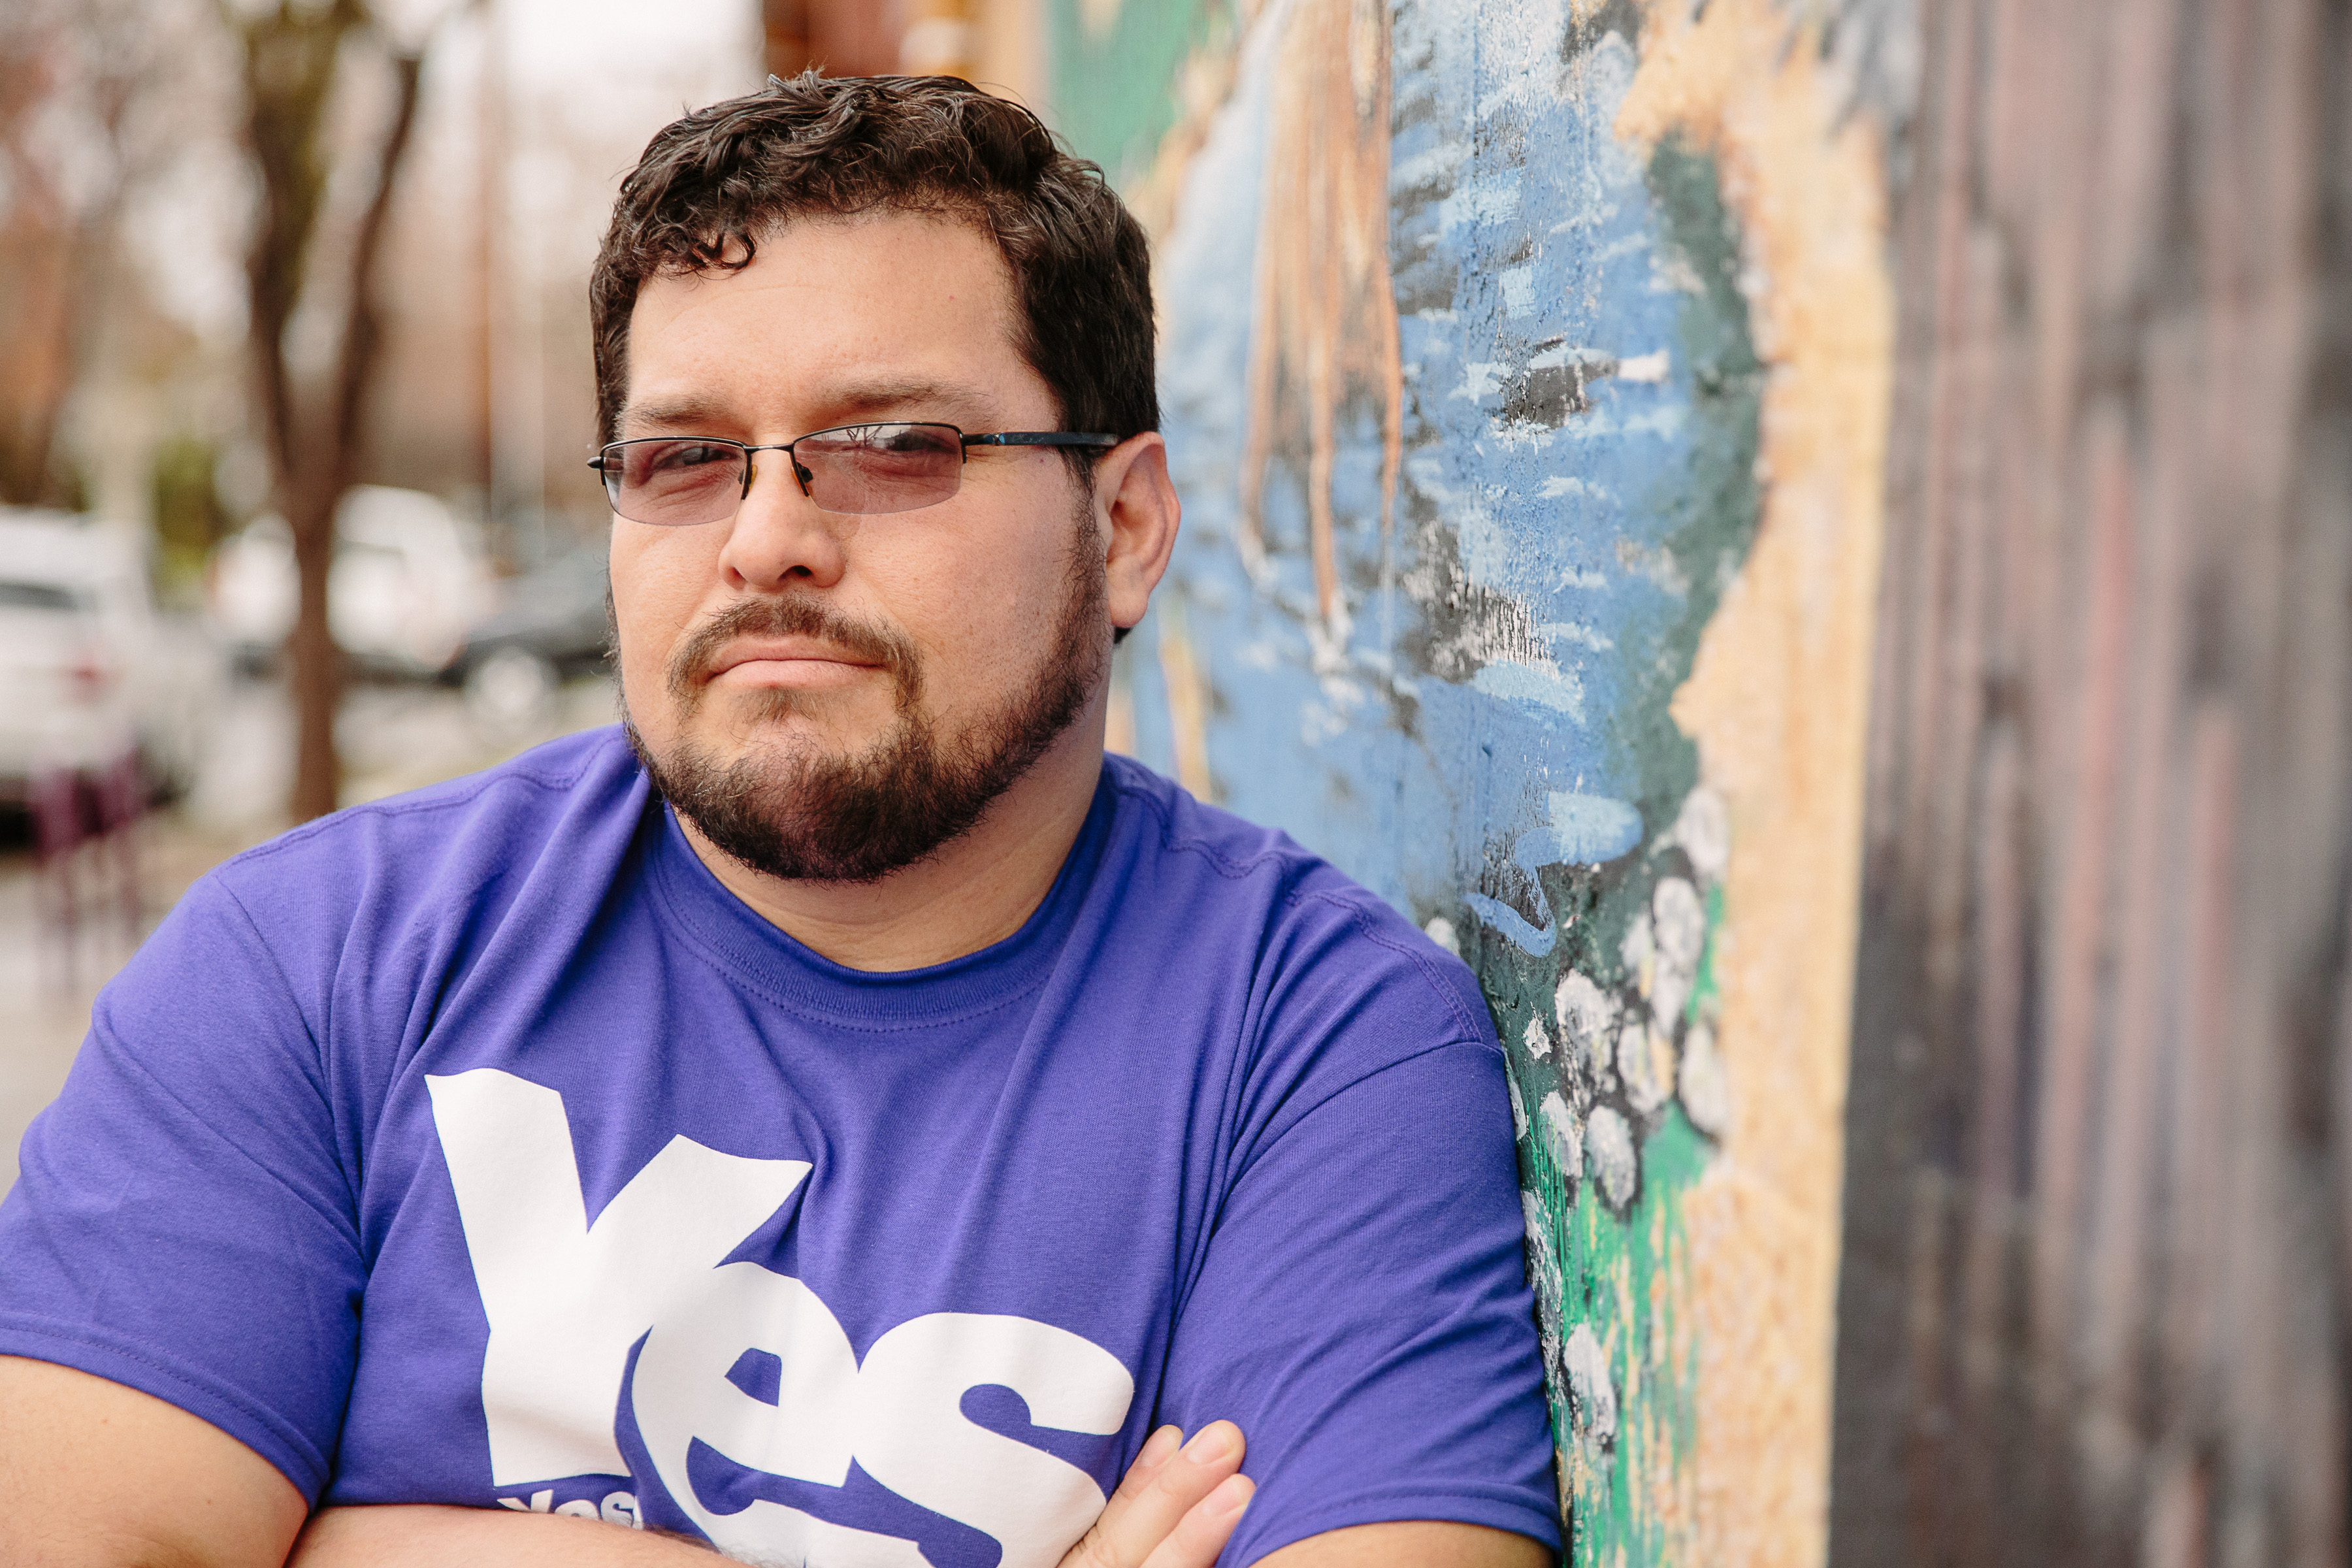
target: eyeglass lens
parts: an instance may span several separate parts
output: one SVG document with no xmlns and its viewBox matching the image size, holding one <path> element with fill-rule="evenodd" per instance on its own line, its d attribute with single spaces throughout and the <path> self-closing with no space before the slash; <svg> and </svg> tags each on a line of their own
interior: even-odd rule
<svg viewBox="0 0 2352 1568">
<path fill-rule="evenodd" d="M 845 427 L 803 437 L 782 457 L 798 462 L 801 484 L 819 509 L 840 513 L 874 514 L 916 510 L 950 499 L 959 489 L 964 458 L 960 432 L 945 425 L 896 423 Z M 606 448 L 604 476 L 613 510 L 630 521 L 659 526 L 690 526 L 724 521 L 735 515 L 744 493 L 745 450 L 731 444 L 690 437 L 635 439 Z"/>
</svg>

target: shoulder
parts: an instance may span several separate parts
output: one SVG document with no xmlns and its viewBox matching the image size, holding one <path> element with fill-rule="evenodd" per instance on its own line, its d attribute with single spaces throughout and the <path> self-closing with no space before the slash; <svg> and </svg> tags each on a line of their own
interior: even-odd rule
<svg viewBox="0 0 2352 1568">
<path fill-rule="evenodd" d="M 1496 1046 L 1492 1021 L 1471 970 L 1390 905 L 1283 833 L 1200 802 L 1181 787 L 1129 759 L 1113 756 L 1107 771 L 1140 847 L 1130 855 L 1120 896 L 1168 906 L 1152 911 L 1161 921 L 1210 931 L 1223 959 L 1217 983 L 1235 984 L 1233 963 L 1247 963 L 1261 1055 L 1282 1054 L 1285 1040 L 1318 1038 L 1368 1070 L 1439 1045 Z"/>
<path fill-rule="evenodd" d="M 583 840 L 634 832 L 646 795 L 642 772 L 616 726 L 560 738 L 484 772 L 343 810 L 289 831 L 222 865 L 207 879 L 268 925 L 271 915 L 314 912 L 322 905 L 351 904 L 441 889 L 450 883 L 513 874 L 555 853 L 575 851 Z"/>
<path fill-rule="evenodd" d="M 435 972 L 462 967 L 517 916 L 542 923 L 602 900 L 636 836 L 648 793 L 641 770 L 616 727 L 562 738 L 481 773 L 343 810 L 280 836 L 222 865 L 195 885 L 166 923 L 158 954 L 183 947 L 193 963 L 220 940 L 229 941 L 291 993 L 295 1004 L 319 1026 L 330 993 L 362 987 L 393 995 L 432 990 Z"/>
<path fill-rule="evenodd" d="M 611 731 L 567 738 L 474 777 L 345 810 L 281 836 L 216 868 L 194 885 L 94 1002 L 91 1037 L 77 1066 L 68 1123 L 161 1094 L 214 1128 L 237 1128 L 236 1145 L 286 1165 L 292 1130 L 309 1131 L 308 1150 L 335 1148 L 334 1117 L 382 1090 L 388 1076 L 473 975 L 502 972 L 483 959 L 500 949 L 568 953 L 602 909 L 643 819 L 644 785 L 627 745 Z M 95 1148 L 112 1135 L 84 1129 Z"/>
</svg>

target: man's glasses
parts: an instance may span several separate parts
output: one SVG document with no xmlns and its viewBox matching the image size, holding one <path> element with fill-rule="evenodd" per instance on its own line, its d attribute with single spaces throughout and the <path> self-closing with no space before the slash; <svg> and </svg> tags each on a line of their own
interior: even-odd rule
<svg viewBox="0 0 2352 1568">
<path fill-rule="evenodd" d="M 656 526 L 690 526 L 732 521 L 757 475 L 752 454 L 770 450 L 784 452 L 802 491 L 820 509 L 835 513 L 878 514 L 910 510 L 940 503 L 956 495 L 971 447 L 1053 447 L 1106 448 L 1118 445 L 1117 436 L 1065 432 L 1009 432 L 970 436 L 950 424 L 882 423 L 842 426 L 812 433 L 784 444 L 755 445 L 702 437 L 640 438 L 608 444 L 588 466 L 601 471 L 613 511 L 626 520 Z"/>
</svg>

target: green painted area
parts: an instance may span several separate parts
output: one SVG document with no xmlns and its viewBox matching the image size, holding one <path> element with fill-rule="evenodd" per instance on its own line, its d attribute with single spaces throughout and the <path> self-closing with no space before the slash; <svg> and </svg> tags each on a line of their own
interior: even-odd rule
<svg viewBox="0 0 2352 1568">
<path fill-rule="evenodd" d="M 1686 588 L 1675 612 L 1627 641 L 1624 666 L 1634 679 L 1611 735 L 1643 787 L 1637 803 L 1649 823 L 1669 822 L 1697 777 L 1696 748 L 1673 721 L 1667 706 L 1694 665 L 1700 637 L 1752 543 L 1761 510 L 1757 471 L 1765 372 L 1753 343 L 1746 299 L 1738 289 L 1739 238 L 1735 219 L 1723 205 L 1715 159 L 1678 140 L 1668 140 L 1652 153 L 1646 181 L 1665 231 L 1662 245 L 1685 282 L 1696 281 L 1679 310 L 1680 348 L 1690 374 L 1697 436 L 1687 467 L 1657 486 L 1650 509 L 1669 525 L 1663 547 Z"/>
<path fill-rule="evenodd" d="M 1688 1510 L 1666 1502 L 1686 1481 L 1696 1438 L 1697 1344 L 1675 1312 L 1690 1268 L 1683 1200 L 1711 1158 L 1713 1144 L 1672 1109 L 1642 1147 L 1642 1195 L 1622 1218 L 1595 1195 L 1591 1182 L 1566 1184 L 1538 1142 L 1524 1173 L 1547 1214 L 1559 1215 L 1546 1241 L 1557 1249 L 1570 1292 L 1563 1312 L 1570 1329 L 1590 1324 L 1606 1363 L 1617 1403 L 1614 1431 L 1604 1438 L 1580 1423 L 1565 1389 L 1552 1389 L 1552 1418 L 1558 1435 L 1569 1537 L 1567 1561 L 1577 1568 L 1624 1563 L 1669 1563 L 1682 1557 Z"/>
<path fill-rule="evenodd" d="M 1713 1158 L 1714 1142 L 1693 1125 L 1679 1099 L 1627 1118 L 1640 1132 L 1637 1187 L 1629 1204 L 1612 1204 L 1588 1150 L 1579 1170 L 1563 1170 L 1559 1142 L 1547 1134 L 1543 1096 L 1551 1096 L 1591 1133 L 1596 1116 L 1626 1109 L 1625 1074 L 1577 1055 L 1570 1029 L 1559 1030 L 1550 1061 L 1535 1060 L 1528 1044 L 1529 1022 L 1553 1022 L 1556 969 L 1489 948 L 1478 968 L 1504 1038 L 1529 1134 L 1519 1144 L 1522 1186 L 1528 1204 L 1530 1272 L 1537 1284 L 1570 1564 L 1665 1563 L 1682 1559 L 1691 1511 L 1685 1489 L 1696 1436 L 1697 1342 L 1686 1315 L 1691 1279 L 1684 1200 Z M 1717 994 L 1714 957 L 1723 913 L 1720 886 L 1706 888 L 1706 940 L 1687 999 L 1677 1013 L 1679 1042 L 1686 1050 L 1702 1018 L 1711 1026 Z M 1640 915 L 1631 889 L 1689 868 L 1683 851 L 1670 844 L 1642 857 L 1650 875 L 1622 875 L 1590 906 L 1612 910 L 1627 930 Z M 1621 961 L 1611 997 L 1631 1016 L 1646 1005 L 1638 977 L 1624 973 Z M 1608 1386 L 1579 1383 L 1578 1331 L 1590 1334 Z"/>
<path fill-rule="evenodd" d="M 1183 64 L 1195 50 L 1229 40 L 1236 25 L 1232 0 L 1048 0 L 1045 7 L 1051 104 L 1055 126 L 1077 153 L 1100 164 L 1113 183 L 1124 188 L 1149 169 L 1162 138 L 1181 110 L 1175 87 Z"/>
<path fill-rule="evenodd" d="M 1724 895 L 1720 884 L 1708 888 L 1706 899 L 1706 911 L 1708 938 L 1685 1016 L 1686 1026 L 1715 1016 L 1719 1004 L 1719 985 L 1716 964 L 1717 947 L 1716 937 L 1722 928 L 1724 920 Z"/>
</svg>

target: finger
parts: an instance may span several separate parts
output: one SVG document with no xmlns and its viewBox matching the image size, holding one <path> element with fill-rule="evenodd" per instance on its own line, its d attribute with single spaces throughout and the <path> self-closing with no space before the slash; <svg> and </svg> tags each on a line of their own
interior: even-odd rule
<svg viewBox="0 0 2352 1568">
<path fill-rule="evenodd" d="M 1239 1468 L 1245 1448 L 1243 1434 L 1232 1422 L 1218 1421 L 1205 1426 L 1179 1449 L 1150 1456 L 1150 1444 L 1130 1469 L 1113 1505 L 1106 1509 L 1090 1538 L 1096 1556 L 1086 1560 L 1088 1568 L 1138 1568 L 1187 1513 Z M 1177 1428 L 1162 1428 L 1163 1435 L 1181 1436 Z"/>
<path fill-rule="evenodd" d="M 1158 1468 L 1181 1448 L 1185 1436 L 1180 1427 L 1171 1425 L 1162 1426 L 1153 1432 L 1123 1477 L 1110 1504 L 1111 1509 L 1120 1507 L 1120 1500 L 1130 1500 L 1144 1490 Z"/>
<path fill-rule="evenodd" d="M 1219 1421 L 1205 1427 L 1178 1451 L 1168 1452 L 1177 1430 L 1164 1427 L 1148 1443 L 1091 1531 L 1064 1560 L 1064 1568 L 1140 1568 L 1151 1552 L 1175 1531 L 1189 1511 L 1208 1498 L 1219 1485 L 1237 1471 L 1246 1447 L 1241 1432 L 1233 1423 Z"/>
<path fill-rule="evenodd" d="M 1119 1485 L 1086 1534 L 1064 1556 L 1057 1568 L 1129 1568 L 1138 1558 L 1121 1559 L 1121 1543 L 1148 1528 L 1131 1517 L 1160 1468 L 1181 1449 L 1183 1435 L 1181 1428 L 1171 1425 L 1155 1429 L 1122 1477 Z"/>
<path fill-rule="evenodd" d="M 1145 1559 L 1140 1568 L 1213 1568 L 1254 1498 L 1255 1485 L 1248 1478 L 1236 1474 L 1226 1478 L 1205 1498 L 1186 1511 L 1169 1536 Z"/>
</svg>

